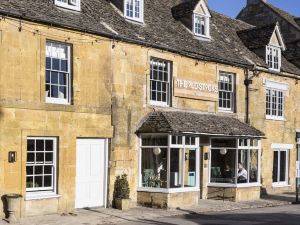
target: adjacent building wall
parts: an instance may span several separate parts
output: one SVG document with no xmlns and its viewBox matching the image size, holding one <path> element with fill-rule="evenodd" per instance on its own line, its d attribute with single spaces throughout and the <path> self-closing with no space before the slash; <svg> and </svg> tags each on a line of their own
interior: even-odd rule
<svg viewBox="0 0 300 225">
<path fill-rule="evenodd" d="M 96 42 L 96 37 L 69 31 L 65 31 L 51 27 L 22 22 L 22 28 L 19 32 L 19 22 L 7 18 L 0 21 L 0 142 L 0 195 L 14 192 L 19 193 L 26 197 L 26 166 L 27 136 L 49 136 L 58 138 L 58 192 L 61 196 L 55 199 L 34 200 L 26 201 L 22 200 L 20 209 L 22 216 L 68 211 L 74 210 L 75 192 L 76 138 L 80 137 L 97 138 L 112 138 L 111 110 L 111 41 L 103 39 Z M 71 105 L 54 105 L 45 103 L 45 52 L 46 40 L 58 41 L 71 44 L 73 51 L 73 70 L 72 74 L 73 88 L 73 100 Z M 8 151 L 17 151 L 17 163 L 8 163 Z M 1 213 L 3 212 L 2 208 L 3 204 L 0 204 Z"/>
</svg>

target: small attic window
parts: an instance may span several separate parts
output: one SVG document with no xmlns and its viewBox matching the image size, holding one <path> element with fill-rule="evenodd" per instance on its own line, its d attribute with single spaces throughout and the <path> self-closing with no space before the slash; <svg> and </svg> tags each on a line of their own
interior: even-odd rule
<svg viewBox="0 0 300 225">
<path fill-rule="evenodd" d="M 197 36 L 209 37 L 209 17 L 200 15 L 198 14 L 194 14 L 193 17 L 193 26 L 194 34 Z"/>
<path fill-rule="evenodd" d="M 80 0 L 55 0 L 55 5 L 59 6 L 60 7 L 73 10 L 78 11 L 80 11 Z"/>
<path fill-rule="evenodd" d="M 200 0 L 196 6 L 193 11 L 193 32 L 195 36 L 203 37 L 206 38 L 210 38 L 210 19 L 211 15 L 207 5 L 207 1 L 201 0 Z"/>
<path fill-rule="evenodd" d="M 266 48 L 266 53 L 267 63 L 269 67 L 269 69 L 277 71 L 280 71 L 281 65 L 281 51 L 280 47 L 277 47 L 269 45 Z"/>
<path fill-rule="evenodd" d="M 124 12 L 125 18 L 139 22 L 143 22 L 143 16 L 144 0 L 125 0 L 124 3 Z"/>
</svg>

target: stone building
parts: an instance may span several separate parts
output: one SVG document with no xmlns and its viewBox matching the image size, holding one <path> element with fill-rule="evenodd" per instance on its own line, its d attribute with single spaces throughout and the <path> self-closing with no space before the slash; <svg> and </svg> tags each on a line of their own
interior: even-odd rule
<svg viewBox="0 0 300 225">
<path fill-rule="evenodd" d="M 259 198 L 262 189 L 270 193 L 294 190 L 296 151 L 296 138 L 299 110 L 298 102 L 300 70 L 280 53 L 289 49 L 284 41 L 279 23 L 263 28 L 230 18 L 210 10 L 206 0 L 173 1 L 165 0 L 108 1 L 104 0 L 12 0 L 0 2 L 0 80 L 0 146 L 1 150 L 0 191 L 1 196 L 12 192 L 21 194 L 19 217 L 71 211 L 77 208 L 101 206 L 106 207 L 112 205 L 114 182 L 117 175 L 127 173 L 130 186 L 132 203 L 163 208 L 193 205 L 198 203 L 198 198 L 218 198 L 222 196 L 231 200 L 240 201 Z"/>
<path fill-rule="evenodd" d="M 295 16 L 276 7 L 271 4 L 266 0 L 247 0 L 247 4 L 245 8 L 242 9 L 237 18 L 255 26 L 263 26 L 278 23 L 280 24 L 282 34 L 285 42 L 288 48 L 284 53 L 285 57 L 290 61 L 299 67 L 300 67 L 300 18 Z"/>
</svg>

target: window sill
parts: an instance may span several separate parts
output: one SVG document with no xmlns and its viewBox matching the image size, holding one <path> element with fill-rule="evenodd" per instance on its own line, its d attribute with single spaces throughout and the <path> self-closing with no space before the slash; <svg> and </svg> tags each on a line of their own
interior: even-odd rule
<svg viewBox="0 0 300 225">
<path fill-rule="evenodd" d="M 62 196 L 57 194 L 51 193 L 45 193 L 35 194 L 31 194 L 27 193 L 25 197 L 25 201 L 35 200 L 48 199 L 55 198 L 59 198 Z"/>
<path fill-rule="evenodd" d="M 227 113 L 234 114 L 233 110 L 229 109 L 231 110 L 227 110 L 225 109 L 219 108 L 218 111 L 220 113 Z"/>
<path fill-rule="evenodd" d="M 73 6 L 66 3 L 56 2 L 55 1 L 55 5 L 61 8 L 70 10 L 79 12 L 81 11 L 80 7 L 81 9 L 80 5 L 76 6 Z"/>
<path fill-rule="evenodd" d="M 144 20 L 142 19 L 136 19 L 128 16 L 124 16 L 125 18 L 128 22 L 132 22 L 136 24 L 143 25 L 144 24 Z"/>
<path fill-rule="evenodd" d="M 192 192 L 196 192 L 200 191 L 200 188 L 196 187 L 192 187 L 188 188 L 174 188 L 170 189 L 164 188 L 138 188 L 137 191 L 140 192 L 145 192 L 162 193 L 166 193 L 168 194 L 173 193 L 177 193 Z"/>
<path fill-rule="evenodd" d="M 278 188 L 291 187 L 291 185 L 284 183 L 286 184 L 281 183 L 283 184 L 277 183 L 272 183 L 272 187 L 274 188 Z"/>
<path fill-rule="evenodd" d="M 231 188 L 240 188 L 255 187 L 261 187 L 261 184 L 257 183 L 253 183 L 239 184 L 230 184 L 214 183 L 210 183 L 209 182 L 208 187 L 216 187 Z"/>
<path fill-rule="evenodd" d="M 45 103 L 48 104 L 52 104 L 67 105 L 71 105 L 70 102 L 64 99 L 54 98 L 48 98 L 47 96 Z"/>
<path fill-rule="evenodd" d="M 170 107 L 170 105 L 163 103 L 158 102 L 150 101 L 149 105 L 150 103 L 150 106 L 161 107 L 166 107 L 166 108 Z"/>
<path fill-rule="evenodd" d="M 266 116 L 266 120 L 270 120 L 279 121 L 285 121 L 284 117 L 278 117 Z"/>
</svg>

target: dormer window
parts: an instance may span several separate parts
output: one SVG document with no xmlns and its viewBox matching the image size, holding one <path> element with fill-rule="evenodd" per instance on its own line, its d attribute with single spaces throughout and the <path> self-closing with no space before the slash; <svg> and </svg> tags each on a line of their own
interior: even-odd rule
<svg viewBox="0 0 300 225">
<path fill-rule="evenodd" d="M 271 46 L 267 46 L 266 52 L 267 54 L 267 63 L 269 67 L 269 69 L 277 71 L 280 71 L 281 63 L 281 51 L 280 47 Z"/>
<path fill-rule="evenodd" d="M 143 0 L 125 0 L 124 3 L 124 10 L 125 18 L 139 22 L 143 22 L 143 8 L 144 8 L 143 4 Z"/>
<path fill-rule="evenodd" d="M 193 22 L 194 34 L 197 36 L 201 36 L 208 37 L 209 35 L 209 17 L 204 16 L 196 14 L 194 14 L 193 18 Z"/>
<path fill-rule="evenodd" d="M 73 10 L 78 11 L 80 11 L 80 0 L 55 0 L 55 5 L 59 6 L 60 7 Z"/>
</svg>

